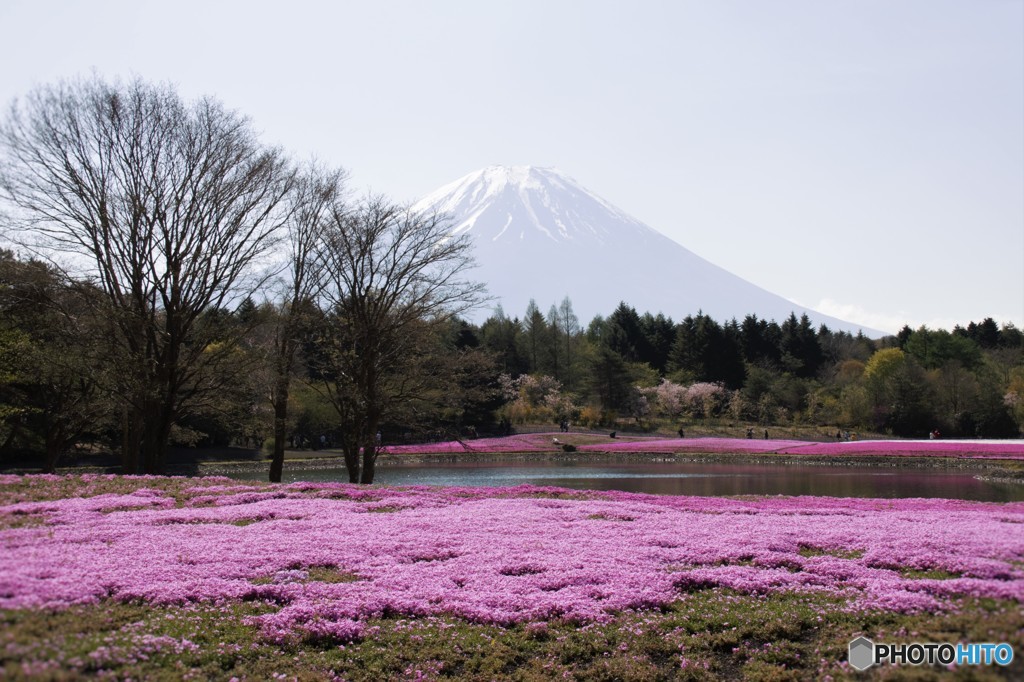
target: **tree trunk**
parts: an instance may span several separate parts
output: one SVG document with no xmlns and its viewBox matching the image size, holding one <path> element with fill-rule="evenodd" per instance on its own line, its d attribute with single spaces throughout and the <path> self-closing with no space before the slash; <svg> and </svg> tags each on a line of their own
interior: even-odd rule
<svg viewBox="0 0 1024 682">
<path fill-rule="evenodd" d="M 166 454 L 169 438 L 170 430 L 174 420 L 174 416 L 170 409 L 160 401 L 156 400 L 147 401 L 142 433 L 141 450 L 141 459 L 144 465 L 144 473 L 148 475 L 164 475 L 166 468 Z"/>
<path fill-rule="evenodd" d="M 372 484 L 374 480 L 375 470 L 375 463 L 377 454 L 375 444 L 371 442 L 364 446 L 363 450 L 361 478 L 359 482 L 363 484 Z"/>
<path fill-rule="evenodd" d="M 346 468 L 349 479 L 349 483 L 356 484 L 360 483 L 359 451 L 357 445 L 354 449 L 349 444 L 345 444 L 343 449 Z"/>
<path fill-rule="evenodd" d="M 154 401 L 148 400 L 144 408 L 140 454 L 143 474 L 154 475 L 158 473 L 158 440 L 160 412 Z"/>
<path fill-rule="evenodd" d="M 279 377 L 274 403 L 274 448 L 270 467 L 269 482 L 281 482 L 283 473 L 284 455 L 287 424 L 287 407 L 289 388 L 288 381 Z"/>
<path fill-rule="evenodd" d="M 64 440 L 56 429 L 51 428 L 47 430 L 45 442 L 45 450 L 44 473 L 48 474 L 52 474 L 56 473 L 56 468 L 62 454 Z"/>
<path fill-rule="evenodd" d="M 128 475 L 139 474 L 140 467 L 141 417 L 136 409 L 130 409 L 126 407 L 123 412 L 121 453 L 122 461 L 122 473 Z"/>
</svg>

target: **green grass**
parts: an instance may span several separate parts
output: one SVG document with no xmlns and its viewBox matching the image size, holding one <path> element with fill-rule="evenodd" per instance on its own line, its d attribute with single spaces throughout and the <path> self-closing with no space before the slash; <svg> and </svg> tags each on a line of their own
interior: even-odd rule
<svg viewBox="0 0 1024 682">
<path fill-rule="evenodd" d="M 331 583 L 342 583 L 355 582 L 361 579 L 357 574 L 350 572 L 340 570 L 336 567 L 331 565 L 322 565 L 309 567 L 297 566 L 295 568 L 307 571 L 307 578 L 299 582 L 304 583 L 314 582 Z M 263 585 L 273 583 L 275 574 L 267 574 L 269 575 L 260 576 L 250 581 L 253 585 Z"/>
<path fill-rule="evenodd" d="M 818 556 L 830 556 L 845 559 L 857 559 L 863 557 L 865 550 L 855 549 L 851 550 L 835 549 L 827 549 L 818 547 L 806 546 L 801 546 L 798 552 L 800 556 L 807 558 Z"/>
<path fill-rule="evenodd" d="M 35 514 L 17 513 L 11 514 L 0 514 L 0 530 L 23 528 L 43 526 L 46 522 L 45 517 Z"/>
<path fill-rule="evenodd" d="M 267 642 L 245 619 L 277 608 L 255 602 L 220 605 L 154 606 L 109 602 L 54 612 L 30 610 L 0 612 L 0 678 L 70 680 L 100 677 L 163 680 L 272 679 L 275 674 L 297 679 L 399 680 L 408 679 L 527 680 L 800 680 L 959 679 L 963 680 L 1020 679 L 1024 670 L 1019 658 L 1010 669 L 965 668 L 955 672 L 929 667 L 876 668 L 866 673 L 855 673 L 844 666 L 848 641 L 861 634 L 883 642 L 936 641 L 1009 641 L 1019 654 L 1024 646 L 1019 603 L 965 599 L 956 611 L 943 614 L 899 615 L 886 612 L 846 613 L 833 598 L 817 595 L 778 594 L 763 596 L 742 595 L 718 588 L 690 593 L 661 611 L 621 613 L 608 623 L 590 624 L 555 621 L 503 627 L 470 623 L 452 618 L 385 618 L 369 621 L 365 636 L 357 642 L 299 641 L 284 645 Z M 336 569 L 321 567 L 325 574 L 309 580 L 329 578 Z"/>
<path fill-rule="evenodd" d="M 905 569 L 900 570 L 900 574 L 905 578 L 918 579 L 948 580 L 963 577 L 962 574 L 948 571 L 943 569 Z"/>
<path fill-rule="evenodd" d="M 143 488 L 151 487 L 172 498 L 178 507 L 182 507 L 188 501 L 203 494 L 201 490 L 206 487 L 229 485 L 242 485 L 260 488 L 267 487 L 263 482 L 241 482 L 207 478 L 163 477 L 157 481 L 140 483 L 138 479 L 119 476 L 90 476 L 72 475 L 55 477 L 25 476 L 14 482 L 8 482 L 0 486 L 0 505 L 10 505 L 25 502 L 41 502 L 78 497 L 83 498 L 109 494 L 132 494 Z M 107 513 L 117 511 L 134 509 L 138 507 L 112 507 L 103 511 Z"/>
</svg>

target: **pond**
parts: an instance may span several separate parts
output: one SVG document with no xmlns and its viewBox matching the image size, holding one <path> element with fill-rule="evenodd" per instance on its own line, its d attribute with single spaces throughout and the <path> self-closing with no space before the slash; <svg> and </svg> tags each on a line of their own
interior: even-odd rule
<svg viewBox="0 0 1024 682">
<path fill-rule="evenodd" d="M 901 498 L 947 498 L 997 502 L 1024 501 L 1024 485 L 978 480 L 972 472 L 962 470 L 851 466 L 696 463 L 668 461 L 587 464 L 570 462 L 518 462 L 494 460 L 485 462 L 430 464 L 378 464 L 376 483 L 382 485 L 477 486 L 513 486 L 525 484 L 591 490 L 612 490 L 655 494 L 713 496 L 750 495 L 804 495 L 844 497 Z M 348 481 L 344 469 L 300 469 L 285 467 L 284 481 Z M 265 480 L 266 471 L 231 474 L 233 478 Z"/>
</svg>

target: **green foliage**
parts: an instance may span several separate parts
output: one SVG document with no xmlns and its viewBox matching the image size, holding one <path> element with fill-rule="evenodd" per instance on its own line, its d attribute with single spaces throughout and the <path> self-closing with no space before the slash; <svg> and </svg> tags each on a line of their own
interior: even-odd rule
<svg viewBox="0 0 1024 682">
<path fill-rule="evenodd" d="M 782 353 L 782 362 L 784 366 L 797 376 L 803 378 L 812 378 L 816 376 L 824 360 L 824 356 L 815 331 L 811 325 L 808 316 L 804 313 L 798 321 L 794 313 L 781 326 L 781 339 L 780 346 Z"/>
<path fill-rule="evenodd" d="M 649 347 L 647 338 L 643 333 L 641 319 L 635 308 L 621 301 L 619 305 L 605 321 L 602 339 L 607 346 L 628 362 L 643 362 L 652 355 Z"/>
<path fill-rule="evenodd" d="M 295 447 L 305 443 L 307 447 L 315 445 L 321 435 L 327 435 L 332 442 L 336 441 L 337 419 L 334 408 L 330 401 L 308 384 L 303 382 L 298 382 L 291 391 L 289 397 L 289 433 L 294 434 Z"/>
<path fill-rule="evenodd" d="M 907 336 L 901 346 L 907 354 L 912 355 L 925 369 L 934 369 L 954 363 L 969 369 L 974 369 L 980 365 L 982 357 L 979 345 L 968 337 L 942 330 L 932 331 L 923 326 Z"/>
<path fill-rule="evenodd" d="M 584 422 L 595 425 L 613 423 L 615 414 L 646 421 L 651 418 L 674 420 L 685 414 L 673 399 L 654 391 L 660 376 L 683 390 L 694 384 L 720 382 L 737 389 L 715 415 L 767 424 L 802 423 L 921 436 L 936 428 L 949 435 L 998 436 L 1015 434 L 1024 416 L 1023 384 L 1010 390 L 1011 369 L 1024 363 L 1022 349 L 1006 345 L 1010 339 L 1020 339 L 1017 330 L 1008 324 L 993 337 L 991 321 L 950 332 L 905 329 L 896 337 L 875 342 L 862 336 L 812 327 L 808 317 L 791 315 L 781 325 L 752 316 L 722 325 L 700 312 L 673 326 L 664 316 L 641 315 L 623 302 L 606 318 L 597 316 L 577 339 L 576 357 L 586 360 L 584 380 L 578 387 L 579 404 L 594 403 Z M 496 330 L 502 326 L 521 339 L 530 326 L 496 316 L 484 323 L 482 329 Z M 545 320 L 533 303 L 536 330 L 550 335 L 557 325 L 553 314 Z M 522 419 L 529 419 L 532 410 L 510 408 Z M 988 338 L 984 349 L 974 336 Z"/>
<path fill-rule="evenodd" d="M 874 403 L 873 428 L 887 431 L 900 436 L 923 436 L 934 428 L 936 421 L 933 398 L 924 371 L 913 358 L 897 348 L 887 348 L 876 352 L 865 365 L 864 376 L 868 392 Z"/>
<path fill-rule="evenodd" d="M 764 424 L 804 423 L 856 430 L 879 430 L 920 437 L 936 427 L 948 436 L 1015 436 L 1024 424 L 1024 354 L 1004 341 L 1018 338 L 1010 325 L 996 331 L 990 322 L 949 332 L 906 329 L 896 338 L 880 343 L 821 327 L 816 333 L 806 318 L 791 316 L 780 325 L 751 316 L 722 325 L 700 313 L 675 325 L 664 316 L 641 315 L 624 303 L 607 318 L 596 317 L 583 332 L 567 298 L 545 318 L 534 303 L 525 322 L 507 318 L 501 311 L 478 327 L 456 319 L 432 326 L 413 318 L 380 388 L 408 393 L 376 422 L 388 434 L 467 433 L 494 430 L 496 420 L 556 424 L 564 419 L 587 426 L 608 426 L 627 416 L 646 429 L 662 420 L 726 418 Z M 45 451 L 46 424 L 79 424 L 63 435 L 65 450 L 83 430 L 107 436 L 116 445 L 121 414 L 98 392 L 108 357 L 108 338 L 88 325 L 88 316 L 69 317 L 64 311 L 81 289 L 80 283 L 58 280 L 41 265 L 20 262 L 8 253 L 0 301 L 7 314 L 0 329 L 0 452 Z M 216 356 L 220 373 L 203 374 L 203 396 L 176 418 L 168 437 L 183 444 L 273 443 L 273 411 L 265 396 L 272 391 L 274 370 L 268 344 L 274 334 L 277 306 L 246 300 L 233 312 L 213 308 L 196 319 L 211 339 L 204 352 Z M 322 433 L 337 446 L 342 435 L 360 431 L 338 411 L 338 397 L 356 405 L 355 385 L 337 379 L 356 376 L 366 340 L 347 337 L 341 318 L 310 305 L 302 326 L 294 329 L 296 367 L 285 419 L 286 446 L 316 446 Z M 558 374 L 532 373 L 558 384 L 558 391 L 538 393 L 525 384 L 511 395 L 500 394 L 498 376 L 504 368 L 511 382 L 527 375 L 534 362 Z M 696 385 L 724 383 L 723 394 L 710 411 L 685 396 Z M 332 381 L 334 396 L 322 388 Z M 664 383 L 663 366 L 672 381 Z"/>
<path fill-rule="evenodd" d="M 632 393 L 633 376 L 629 368 L 628 362 L 608 344 L 600 343 L 591 358 L 588 376 L 587 387 L 590 393 L 596 397 L 598 403 L 604 410 L 624 410 Z"/>
<path fill-rule="evenodd" d="M 724 328 L 708 316 L 700 314 L 695 318 L 689 315 L 677 328 L 676 339 L 669 355 L 668 366 L 673 373 L 687 376 L 694 381 L 707 382 L 720 382 L 731 388 L 738 388 L 743 385 L 746 372 L 743 361 L 738 327 L 731 326 Z"/>
<path fill-rule="evenodd" d="M 645 312 L 640 321 L 641 330 L 646 340 L 645 345 L 649 352 L 643 359 L 649 366 L 663 376 L 667 371 L 669 356 L 676 336 L 675 325 L 672 320 L 659 313 L 655 316 Z"/>
<path fill-rule="evenodd" d="M 100 390 L 100 378 L 109 366 L 96 344 L 101 322 L 92 306 L 95 302 L 91 288 L 71 286 L 52 268 L 38 261 L 20 261 L 9 252 L 0 252 L 0 455 L 31 457 L 47 471 L 53 471 L 76 442 L 88 433 L 97 433 L 103 426 L 103 416 L 109 402 Z"/>
<path fill-rule="evenodd" d="M 499 305 L 493 316 L 487 319 L 480 327 L 480 335 L 482 346 L 493 355 L 500 371 L 515 376 L 530 372 L 531 367 L 527 356 L 523 351 L 524 344 L 522 327 L 517 318 L 515 320 L 507 318 Z"/>
</svg>

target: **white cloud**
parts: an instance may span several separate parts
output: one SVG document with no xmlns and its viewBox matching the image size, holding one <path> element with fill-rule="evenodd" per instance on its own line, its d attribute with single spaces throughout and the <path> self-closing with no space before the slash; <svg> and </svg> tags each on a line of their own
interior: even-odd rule
<svg viewBox="0 0 1024 682">
<path fill-rule="evenodd" d="M 834 317 L 856 323 L 892 334 L 896 334 L 903 326 L 908 325 L 914 329 L 924 325 L 931 329 L 939 329 L 952 330 L 957 324 L 965 325 L 972 320 L 962 320 L 950 318 L 933 318 L 927 319 L 911 315 L 901 311 L 893 313 L 870 311 L 857 304 L 848 304 L 825 298 L 821 300 L 818 304 L 811 307 L 815 310 Z"/>
</svg>

